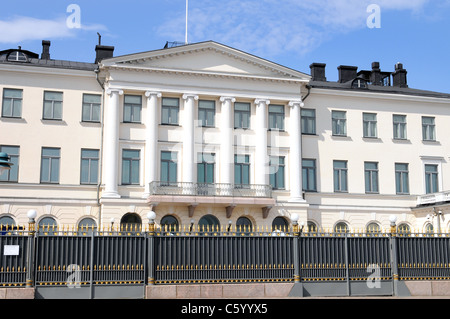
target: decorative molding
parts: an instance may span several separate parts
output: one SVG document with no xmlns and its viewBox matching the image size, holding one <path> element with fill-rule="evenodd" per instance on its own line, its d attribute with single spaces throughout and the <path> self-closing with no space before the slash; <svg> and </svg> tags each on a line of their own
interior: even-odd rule
<svg viewBox="0 0 450 319">
<path fill-rule="evenodd" d="M 262 104 L 268 105 L 270 104 L 270 100 L 268 99 L 258 98 L 256 99 L 255 99 L 254 103 L 258 106 Z"/>
<path fill-rule="evenodd" d="M 116 93 L 120 95 L 123 95 L 123 91 L 122 89 L 112 88 L 108 88 L 106 91 L 106 93 L 109 95 L 113 95 L 111 94 Z"/>
<path fill-rule="evenodd" d="M 291 107 L 295 107 L 293 106 L 298 105 L 300 107 L 304 107 L 304 102 L 303 104 L 302 100 L 292 100 L 290 101 L 289 101 L 288 105 Z"/>
<path fill-rule="evenodd" d="M 145 95 L 146 97 L 150 98 L 152 96 L 157 96 L 155 97 L 160 98 L 162 97 L 162 93 L 161 92 L 147 91 L 146 90 Z"/>
<path fill-rule="evenodd" d="M 187 100 L 191 98 L 195 99 L 193 100 L 198 100 L 199 98 L 199 96 L 195 94 L 191 93 L 185 93 L 187 94 L 183 94 L 182 99 Z"/>
<path fill-rule="evenodd" d="M 233 104 L 236 100 L 236 98 L 227 96 L 222 96 L 221 95 L 220 100 L 222 103 L 226 101 L 231 101 Z"/>
</svg>

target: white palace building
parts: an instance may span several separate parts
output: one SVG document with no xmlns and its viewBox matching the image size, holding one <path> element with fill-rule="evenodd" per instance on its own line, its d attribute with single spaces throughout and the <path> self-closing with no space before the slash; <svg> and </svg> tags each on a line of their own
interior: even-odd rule
<svg viewBox="0 0 450 319">
<path fill-rule="evenodd" d="M 0 224 L 24 225 L 28 222 L 27 213 L 31 208 L 37 211 L 37 222 L 42 225 L 107 227 L 128 224 L 146 225 L 148 211 L 156 212 L 156 222 L 161 225 L 246 225 L 270 227 L 290 224 L 290 216 L 295 212 L 310 229 L 362 231 L 388 229 L 390 215 L 397 215 L 397 223 L 403 230 L 446 232 L 450 221 L 450 94 L 408 88 L 406 71 L 399 62 L 391 72 L 382 71 L 376 61 L 368 71 L 352 66 L 338 67 L 339 81 L 333 82 L 326 79 L 325 64 L 313 63 L 309 75 L 212 41 L 173 46 L 168 43 L 163 49 L 114 57 L 114 47 L 98 45 L 94 64 L 50 59 L 50 41 L 44 41 L 41 55 L 19 48 L 0 51 L 0 93 L 2 101 L 0 123 L 0 152 L 8 153 L 12 167 L 0 174 Z"/>
</svg>

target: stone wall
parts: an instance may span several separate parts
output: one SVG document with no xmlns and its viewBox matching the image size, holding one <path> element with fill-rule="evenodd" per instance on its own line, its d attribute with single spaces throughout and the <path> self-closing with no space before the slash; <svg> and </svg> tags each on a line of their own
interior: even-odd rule
<svg viewBox="0 0 450 319">
<path fill-rule="evenodd" d="M 0 299 L 34 299 L 35 295 L 35 289 L 33 288 L 0 288 Z"/>
</svg>

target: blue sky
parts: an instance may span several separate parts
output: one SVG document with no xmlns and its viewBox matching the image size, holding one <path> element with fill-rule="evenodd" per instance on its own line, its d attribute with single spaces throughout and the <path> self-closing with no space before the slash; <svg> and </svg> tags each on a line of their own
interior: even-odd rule
<svg viewBox="0 0 450 319">
<path fill-rule="evenodd" d="M 337 66 L 342 65 L 355 65 L 360 69 L 370 69 L 372 61 L 380 62 L 382 71 L 393 71 L 395 63 L 401 62 L 408 71 L 408 83 L 410 87 L 441 92 L 450 92 L 450 18 L 450 0 L 334 0 L 189 0 L 188 39 L 190 43 L 212 40 L 306 73 L 310 72 L 309 65 L 313 62 L 327 63 L 326 77 L 332 81 L 337 81 Z M 41 40 L 51 40 L 51 58 L 67 60 L 93 62 L 95 58 L 94 48 L 98 41 L 97 32 L 102 35 L 102 44 L 115 46 L 115 56 L 126 54 L 161 49 L 167 41 L 185 41 L 185 0 L 140 0 L 118 1 L 53 0 L 37 1 L 23 0 L 19 1 L 3 1 L 0 13 L 0 48 L 5 49 L 18 47 L 41 54 Z M 379 9 L 379 28 L 369 28 L 367 20 L 375 22 L 372 18 L 373 11 L 367 11 L 368 5 L 376 4 Z M 67 9 L 72 3 L 79 7 L 79 20 L 74 18 L 75 11 Z M 67 23 L 68 18 L 72 23 L 80 22 L 79 28 Z"/>
</svg>

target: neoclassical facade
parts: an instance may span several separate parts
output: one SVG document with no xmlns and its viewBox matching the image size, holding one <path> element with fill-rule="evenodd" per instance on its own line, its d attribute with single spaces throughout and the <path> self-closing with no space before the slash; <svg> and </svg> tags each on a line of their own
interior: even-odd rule
<svg viewBox="0 0 450 319">
<path fill-rule="evenodd" d="M 338 82 L 326 81 L 324 64 L 313 63 L 309 75 L 212 41 L 114 57 L 112 47 L 97 45 L 95 64 L 50 60 L 49 42 L 44 40 L 42 56 L 29 51 L 12 49 L 0 52 L 0 71 L 2 102 L 0 133 L 0 150 L 10 154 L 13 168 L 0 176 L 0 223 L 26 224 L 26 211 L 32 208 L 38 211 L 38 222 L 45 224 L 105 227 L 122 224 L 146 224 L 148 211 L 155 211 L 157 223 L 164 225 L 281 226 L 290 224 L 290 215 L 295 213 L 312 229 L 378 230 L 389 226 L 389 216 L 394 214 L 404 226 L 419 230 L 447 228 L 446 206 L 438 205 L 450 185 L 447 165 L 449 149 L 445 131 L 450 123 L 449 95 L 410 89 L 406 83 L 406 71 L 398 64 L 394 72 L 381 72 L 376 63 L 371 70 L 357 72 L 355 67 L 340 66 Z"/>
</svg>

